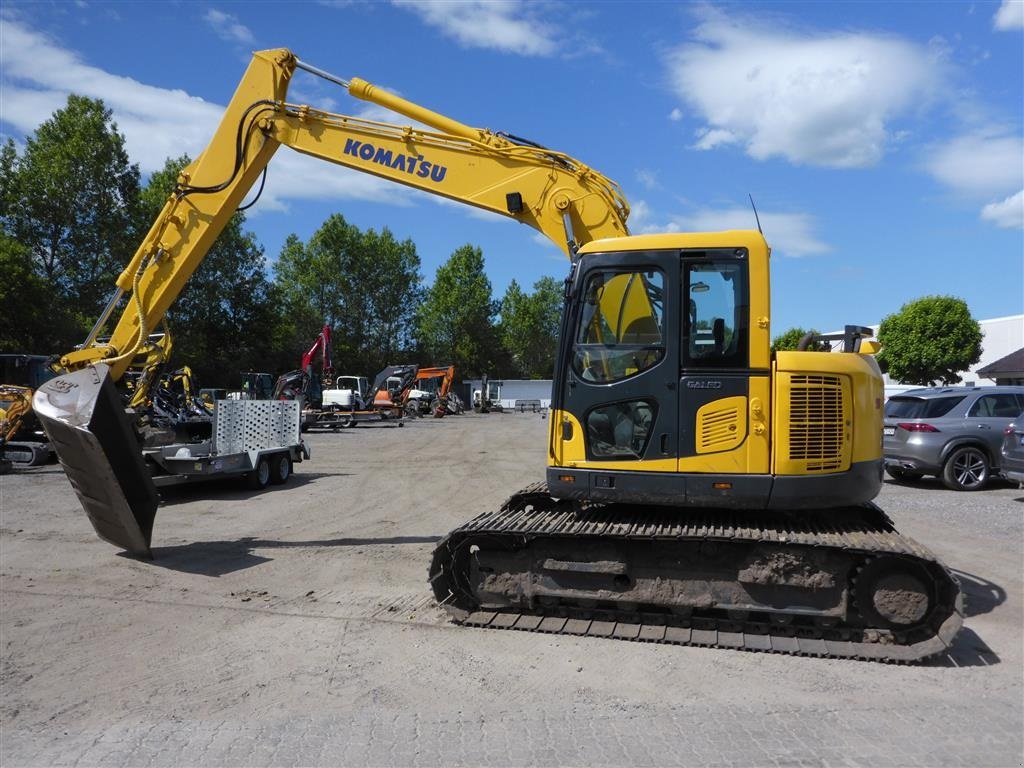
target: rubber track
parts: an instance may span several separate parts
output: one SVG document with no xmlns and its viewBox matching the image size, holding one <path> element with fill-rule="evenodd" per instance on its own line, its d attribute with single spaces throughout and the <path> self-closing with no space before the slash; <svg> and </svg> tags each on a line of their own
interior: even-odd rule
<svg viewBox="0 0 1024 768">
<path fill-rule="evenodd" d="M 640 515 L 625 521 L 611 516 L 603 505 L 580 506 L 551 499 L 545 483 L 536 483 L 510 498 L 498 511 L 484 513 L 449 533 L 435 549 L 430 576 L 436 597 L 456 622 L 470 626 L 670 644 L 737 649 L 811 656 L 898 662 L 919 661 L 946 652 L 963 623 L 963 599 L 954 579 L 929 550 L 896 531 L 891 520 L 873 503 L 797 521 L 768 513 L 753 515 L 721 510 L 707 512 L 645 507 Z M 851 631 L 820 630 L 808 633 L 818 637 L 772 633 L 770 624 L 745 625 L 742 621 L 694 617 L 689 626 L 668 626 L 661 614 L 619 612 L 603 609 L 588 612 L 602 618 L 584 618 L 504 611 L 468 611 L 459 607 L 455 576 L 450 570 L 455 554 L 468 540 L 482 536 L 496 536 L 527 540 L 540 537 L 565 538 L 590 537 L 665 540 L 694 539 L 782 544 L 839 549 L 868 556 L 888 555 L 908 557 L 937 566 L 948 580 L 946 601 L 941 596 L 935 610 L 931 635 L 912 643 L 898 644 L 891 633 L 866 630 L 873 642 L 850 639 Z"/>
</svg>

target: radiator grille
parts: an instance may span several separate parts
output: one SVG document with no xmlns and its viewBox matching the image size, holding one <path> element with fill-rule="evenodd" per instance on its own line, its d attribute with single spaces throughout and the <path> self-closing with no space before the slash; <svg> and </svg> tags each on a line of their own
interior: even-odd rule
<svg viewBox="0 0 1024 768">
<path fill-rule="evenodd" d="M 819 374 L 811 375 L 793 375 L 791 379 L 790 400 L 790 432 L 789 459 L 806 463 L 805 468 L 809 471 L 833 471 L 841 468 L 844 436 L 844 415 L 842 383 L 839 377 Z"/>
</svg>

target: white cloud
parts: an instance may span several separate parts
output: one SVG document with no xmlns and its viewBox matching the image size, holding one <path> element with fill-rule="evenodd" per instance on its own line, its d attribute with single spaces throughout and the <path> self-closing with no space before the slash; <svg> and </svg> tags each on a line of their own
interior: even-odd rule
<svg viewBox="0 0 1024 768">
<path fill-rule="evenodd" d="M 221 39 L 231 42 L 246 44 L 252 43 L 254 39 L 252 32 L 245 26 L 238 21 L 237 17 L 211 8 L 204 14 L 204 19 Z"/>
<path fill-rule="evenodd" d="M 195 157 L 206 147 L 220 120 L 225 108 L 178 90 L 155 87 L 85 64 L 75 52 L 63 49 L 47 37 L 15 21 L 0 18 L 0 86 L 3 92 L 2 122 L 27 136 L 65 104 L 70 92 L 101 100 L 111 109 L 131 159 L 145 175 L 162 168 L 167 158 L 186 154 Z M 326 163 L 282 148 L 271 162 L 262 199 L 249 213 L 258 215 L 260 210 L 287 210 L 289 201 L 360 199 L 407 206 L 415 192 L 377 178 Z"/>
<path fill-rule="evenodd" d="M 698 149 L 705 150 L 713 149 L 719 146 L 737 142 L 739 138 L 733 131 L 724 129 L 705 129 L 698 130 L 697 137 L 697 141 L 694 146 Z"/>
<path fill-rule="evenodd" d="M 981 219 L 990 221 L 1000 228 L 1015 229 L 1024 229 L 1024 189 L 1000 202 L 992 203 L 984 206 L 981 212 Z"/>
<path fill-rule="evenodd" d="M 682 119 L 683 115 L 682 111 L 678 108 L 673 108 L 669 114 L 669 120 L 674 122 L 678 122 Z"/>
<path fill-rule="evenodd" d="M 648 203 L 642 199 L 638 199 L 630 202 L 630 209 L 628 219 L 628 227 L 631 234 L 640 234 L 652 231 L 657 231 L 653 221 L 653 212 Z"/>
<path fill-rule="evenodd" d="M 1021 186 L 1024 181 L 1024 139 L 1018 133 L 1007 131 L 998 132 L 988 131 L 968 134 L 957 137 L 943 144 L 930 148 L 925 164 L 926 169 L 938 180 L 957 192 L 968 195 L 985 196 L 1007 193 Z"/>
<path fill-rule="evenodd" d="M 656 189 L 659 185 L 657 176 L 657 172 L 649 169 L 638 169 L 635 174 L 637 180 L 645 189 L 650 190 Z"/>
<path fill-rule="evenodd" d="M 70 92 L 101 100 L 112 110 L 119 128 L 125 135 L 131 157 L 146 173 L 161 168 L 166 157 L 188 152 L 195 155 L 205 144 L 218 122 L 222 108 L 180 91 L 149 86 L 130 78 L 112 74 L 82 62 L 76 53 L 60 48 L 45 36 L 15 21 L 0 18 L 0 69 L 4 96 L 3 121 L 25 134 L 31 133 L 57 109 L 65 104 Z"/>
<path fill-rule="evenodd" d="M 529 238 L 542 249 L 542 254 L 546 259 L 566 263 L 567 259 L 566 254 L 561 248 L 543 233 L 535 231 Z"/>
<path fill-rule="evenodd" d="M 692 106 L 705 122 L 698 135 L 697 147 L 704 150 L 735 143 L 756 160 L 782 157 L 794 163 L 840 168 L 869 166 L 879 161 L 891 139 L 892 121 L 917 108 L 940 90 L 944 66 L 928 48 L 892 37 L 873 33 L 845 32 L 811 34 L 772 27 L 762 19 L 728 18 L 721 12 L 704 6 L 695 41 L 678 47 L 667 59 L 670 80 L 680 98 Z"/>
<path fill-rule="evenodd" d="M 752 209 L 739 207 L 719 209 L 705 208 L 671 217 L 665 222 L 656 222 L 648 205 L 643 201 L 639 201 L 632 206 L 629 222 L 631 233 L 644 234 L 667 232 L 690 232 L 721 231 L 737 229 L 757 229 L 757 223 Z M 799 257 L 823 254 L 831 250 L 830 246 L 817 237 L 813 217 L 804 213 L 757 211 L 767 240 L 777 254 L 788 257 Z"/>
<path fill-rule="evenodd" d="M 1003 0 L 1001 5 L 993 19 L 993 25 L 996 30 L 1001 31 L 1010 31 L 1024 29 L 1024 0 Z"/>
<path fill-rule="evenodd" d="M 536 12 L 537 6 L 516 0 L 463 0 L 459 2 L 438 2 L 434 0 L 392 0 L 394 5 L 414 12 L 426 23 L 440 30 L 466 48 L 483 48 L 531 56 L 548 56 L 557 52 L 556 35 L 559 26 L 542 19 Z"/>
</svg>

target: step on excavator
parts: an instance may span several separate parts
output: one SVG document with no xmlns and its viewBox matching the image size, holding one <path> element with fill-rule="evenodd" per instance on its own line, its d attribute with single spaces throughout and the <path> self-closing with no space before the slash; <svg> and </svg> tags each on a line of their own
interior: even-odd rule
<svg viewBox="0 0 1024 768">
<path fill-rule="evenodd" d="M 482 511 L 442 539 L 433 553 L 428 575 L 435 596 L 454 621 L 469 625 L 833 657 L 909 662 L 945 652 L 962 624 L 962 597 L 951 574 L 927 549 L 897 532 L 890 518 L 872 502 L 882 486 L 882 380 L 868 329 L 848 325 L 841 352 L 770 352 L 769 247 L 759 230 L 629 235 L 627 201 L 616 183 L 571 156 L 512 135 L 469 126 L 377 88 L 364 80 L 339 78 L 278 49 L 256 52 L 209 146 L 181 175 L 173 193 L 119 280 L 101 326 L 125 294 L 130 298 L 107 344 L 88 343 L 61 359 L 67 373 L 37 390 L 34 405 L 94 525 L 100 517 L 108 541 L 146 555 L 156 505 L 123 414 L 109 394 L 147 330 L 160 320 L 279 146 L 490 211 L 535 228 L 557 244 L 569 258 L 546 452 L 546 478 L 512 495 L 499 509 Z M 350 95 L 396 112 L 418 125 L 404 126 L 335 114 L 286 101 L 287 85 L 299 69 L 344 87 Z"/>
</svg>

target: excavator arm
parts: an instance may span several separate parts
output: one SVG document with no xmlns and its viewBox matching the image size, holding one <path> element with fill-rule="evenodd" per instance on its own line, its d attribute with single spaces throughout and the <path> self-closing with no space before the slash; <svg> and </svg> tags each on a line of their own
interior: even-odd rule
<svg viewBox="0 0 1024 768">
<path fill-rule="evenodd" d="M 388 93 L 360 79 L 342 80 L 301 62 L 287 49 L 274 49 L 255 53 L 209 145 L 181 174 L 175 189 L 116 284 L 115 292 L 81 348 L 63 356 L 59 364 L 68 373 L 47 383 L 35 395 L 34 406 L 99 536 L 133 551 L 147 553 L 157 497 L 112 382 L 120 379 L 261 174 L 282 144 L 302 153 L 513 218 L 542 232 L 574 259 L 577 247 L 596 239 L 627 235 L 628 205 L 618 185 L 572 157 L 517 138 L 466 125 Z M 286 93 L 297 68 L 344 86 L 352 96 L 391 109 L 427 128 L 382 123 L 287 103 Z M 97 343 L 98 336 L 122 302 L 124 307 L 108 342 Z"/>
<path fill-rule="evenodd" d="M 512 218 L 542 232 L 571 257 L 578 246 L 596 239 L 627 235 L 628 205 L 617 184 L 572 157 L 526 141 L 463 124 L 380 89 L 360 79 L 341 80 L 299 61 L 290 51 L 279 49 L 256 52 L 207 149 L 181 173 L 178 184 L 127 267 L 118 277 L 116 291 L 83 347 L 61 358 L 63 369 L 73 370 L 104 361 L 116 380 L 123 374 L 139 344 L 164 315 L 282 143 L 302 153 Z M 387 108 L 436 130 L 378 122 L 286 103 L 287 87 L 297 67 L 344 85 L 352 96 Z M 95 344 L 97 335 L 125 295 L 129 302 L 107 344 Z"/>
<path fill-rule="evenodd" d="M 445 414 L 447 397 L 454 381 L 455 371 L 454 366 L 420 368 L 417 372 L 414 382 L 440 379 L 434 394 L 436 402 L 433 407 L 434 416 L 441 419 Z"/>
<path fill-rule="evenodd" d="M 128 392 L 128 407 L 134 409 L 144 409 L 150 397 L 151 389 L 159 381 L 161 373 L 171 355 L 173 348 L 173 339 L 166 326 L 161 333 L 151 334 L 134 355 L 128 370 L 134 370 L 138 373 L 132 380 Z"/>
<path fill-rule="evenodd" d="M 322 357 L 322 382 L 325 386 L 329 386 L 333 377 L 334 370 L 331 358 L 331 329 L 329 325 L 325 324 L 310 349 L 302 356 L 301 369 L 312 377 L 312 364 L 318 351 Z"/>
</svg>

